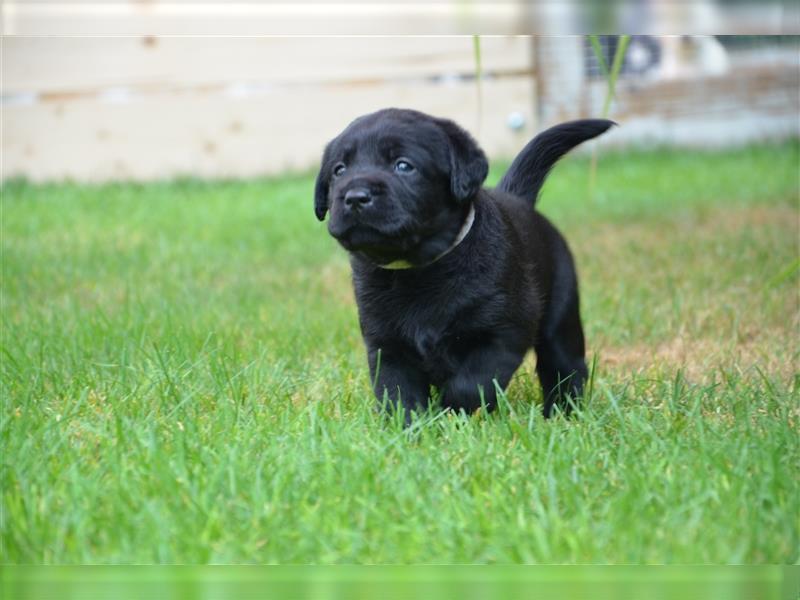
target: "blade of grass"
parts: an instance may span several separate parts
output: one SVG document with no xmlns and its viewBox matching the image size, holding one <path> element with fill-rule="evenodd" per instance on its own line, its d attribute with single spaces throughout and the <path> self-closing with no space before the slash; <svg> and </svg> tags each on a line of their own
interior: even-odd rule
<svg viewBox="0 0 800 600">
<path fill-rule="evenodd" d="M 475 64 L 475 73 L 477 102 L 477 132 L 480 133 L 482 118 L 482 66 L 480 35 L 473 35 L 473 48 Z"/>
<path fill-rule="evenodd" d="M 611 103 L 615 96 L 615 92 L 617 80 L 622 67 L 624 55 L 630 40 L 630 34 L 620 36 L 611 68 L 607 75 L 608 87 L 602 113 L 603 118 L 608 118 Z"/>
<path fill-rule="evenodd" d="M 600 44 L 599 39 L 597 35 L 589 35 L 589 40 L 592 47 L 600 68 L 603 74 L 603 76 L 607 78 L 609 74 L 608 66 Z"/>
<path fill-rule="evenodd" d="M 796 259 L 774 276 L 768 280 L 764 287 L 765 291 L 778 286 L 795 276 L 800 270 L 800 259 Z"/>
<path fill-rule="evenodd" d="M 616 84 L 623 62 L 624 55 L 630 40 L 630 35 L 620 35 L 610 71 L 607 64 L 597 35 L 590 35 L 589 40 L 600 67 L 607 81 L 607 89 L 602 111 L 602 118 L 608 118 L 611 104 L 615 96 Z M 597 169 L 597 142 L 593 142 L 590 165 L 589 182 L 589 199 L 594 201 Z"/>
</svg>

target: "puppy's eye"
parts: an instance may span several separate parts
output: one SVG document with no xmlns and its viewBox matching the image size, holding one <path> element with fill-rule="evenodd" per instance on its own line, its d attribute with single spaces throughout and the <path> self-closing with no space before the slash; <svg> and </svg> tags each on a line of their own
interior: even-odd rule
<svg viewBox="0 0 800 600">
<path fill-rule="evenodd" d="M 413 165 L 406 160 L 400 159 L 395 164 L 395 171 L 403 173 L 407 173 L 413 171 L 414 169 Z"/>
<path fill-rule="evenodd" d="M 334 167 L 333 172 L 334 176 L 341 176 L 346 171 L 346 167 L 344 164 L 340 163 Z"/>
</svg>

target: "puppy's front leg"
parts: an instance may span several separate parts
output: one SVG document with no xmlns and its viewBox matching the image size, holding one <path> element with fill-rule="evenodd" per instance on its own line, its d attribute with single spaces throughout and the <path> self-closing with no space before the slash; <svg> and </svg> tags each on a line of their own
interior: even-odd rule
<svg viewBox="0 0 800 600">
<path fill-rule="evenodd" d="M 374 385 L 374 392 L 381 408 L 388 412 L 395 412 L 400 405 L 404 410 L 404 418 L 407 425 L 411 423 L 411 411 L 423 411 L 427 405 L 430 385 L 425 375 L 412 365 L 398 353 L 376 349 L 369 349 L 368 356 L 371 378 Z"/>
<path fill-rule="evenodd" d="M 481 406 L 481 398 L 489 410 L 495 409 L 497 399 L 495 380 L 501 389 L 505 389 L 511 377 L 521 363 L 525 355 L 525 348 L 517 349 L 500 342 L 494 342 L 473 349 L 461 364 L 458 370 L 442 387 L 442 401 L 444 405 L 457 410 L 461 409 L 471 413 Z"/>
</svg>

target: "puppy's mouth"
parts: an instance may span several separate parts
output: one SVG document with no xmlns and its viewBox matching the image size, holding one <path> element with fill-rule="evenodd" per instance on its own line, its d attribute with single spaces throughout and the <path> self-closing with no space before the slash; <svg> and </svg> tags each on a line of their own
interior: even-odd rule
<svg viewBox="0 0 800 600">
<path fill-rule="evenodd" d="M 368 225 L 356 224 L 341 230 L 329 228 L 331 235 L 348 251 L 362 256 L 378 265 L 386 264 L 403 258 L 415 245 L 419 243 L 418 236 L 405 234 L 388 234 Z"/>
</svg>

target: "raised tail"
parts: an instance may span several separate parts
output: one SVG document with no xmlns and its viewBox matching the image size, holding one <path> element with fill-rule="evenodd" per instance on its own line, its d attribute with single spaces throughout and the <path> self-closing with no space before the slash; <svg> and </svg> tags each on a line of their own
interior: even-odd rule
<svg viewBox="0 0 800 600">
<path fill-rule="evenodd" d="M 541 187 L 554 164 L 565 154 L 576 146 L 607 131 L 615 122 L 604 119 L 585 119 L 566 122 L 552 127 L 542 132 L 532 139 L 515 158 L 508 170 L 497 185 L 496 189 L 528 199 L 535 205 Z"/>
</svg>

